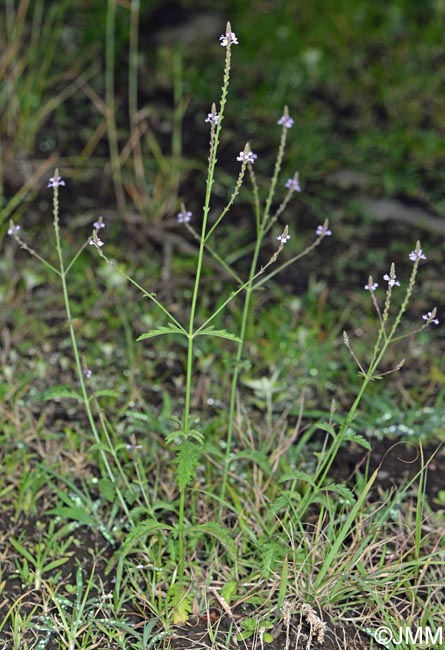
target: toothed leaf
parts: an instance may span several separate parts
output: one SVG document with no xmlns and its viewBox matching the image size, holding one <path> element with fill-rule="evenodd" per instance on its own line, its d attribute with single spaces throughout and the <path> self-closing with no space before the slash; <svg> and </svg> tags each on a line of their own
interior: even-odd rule
<svg viewBox="0 0 445 650">
<path fill-rule="evenodd" d="M 205 335 L 218 337 L 226 339 L 237 342 L 241 342 L 240 341 L 239 337 L 225 330 L 218 330 L 213 327 L 214 326 L 210 326 L 200 331 L 195 335 L 198 336 Z"/>
</svg>

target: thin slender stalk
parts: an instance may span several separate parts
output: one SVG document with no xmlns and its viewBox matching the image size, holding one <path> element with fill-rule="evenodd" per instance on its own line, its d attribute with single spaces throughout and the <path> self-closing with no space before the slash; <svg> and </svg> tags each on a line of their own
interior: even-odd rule
<svg viewBox="0 0 445 650">
<path fill-rule="evenodd" d="M 215 132 L 214 140 L 210 155 L 203 212 L 203 218 L 193 293 L 189 316 L 185 400 L 183 422 L 183 434 L 186 439 L 190 428 L 190 413 L 194 355 L 193 351 L 195 319 L 198 298 L 203 264 L 208 216 L 210 209 L 211 194 L 217 158 L 217 152 L 220 132 L 224 114 L 224 110 L 227 99 L 230 76 L 231 50 L 230 43 L 226 49 L 223 84 L 222 88 L 218 123 Z M 180 495 L 178 529 L 178 542 L 179 564 L 178 571 L 179 581 L 183 579 L 185 559 L 185 539 L 184 520 L 185 498 L 185 488 L 180 488 Z M 228 22 L 226 30 L 230 31 L 230 26 Z"/>
<path fill-rule="evenodd" d="M 65 310 L 72 348 L 74 356 L 77 373 L 87 417 L 95 440 L 101 450 L 101 440 L 99 435 L 91 408 L 89 397 L 87 390 L 73 322 L 69 294 L 66 279 L 67 272 L 64 261 L 60 235 L 59 220 L 59 214 L 58 185 L 56 181 L 54 185 L 53 204 L 53 214 L 54 218 L 53 222 L 56 244 L 56 248 L 59 266 L 58 275 L 60 276 L 62 288 Z M 116 493 L 123 509 L 130 522 L 132 517 L 119 487 L 116 487 Z M 114 474 L 109 462 L 106 454 L 101 451 L 102 460 L 106 469 L 109 478 L 114 484 Z M 57 179 L 59 170 L 55 169 L 54 177 Z"/>
<path fill-rule="evenodd" d="M 385 304 L 384 312 L 370 363 L 358 393 L 346 417 L 341 426 L 338 434 L 335 438 L 326 456 L 323 460 L 317 473 L 316 481 L 318 488 L 323 485 L 333 461 L 344 441 L 346 433 L 351 425 L 366 390 L 369 384 L 375 377 L 379 366 L 389 346 L 396 339 L 395 334 L 400 324 L 403 315 L 407 307 L 413 290 L 418 267 L 420 261 L 418 258 L 414 263 L 411 275 L 404 299 L 388 335 L 384 337 L 384 331 L 388 319 L 392 287 L 391 283 L 389 283 Z M 311 500 L 313 492 L 309 491 L 302 500 L 299 509 L 300 516 L 303 515 Z M 394 265 L 392 265 L 390 275 L 392 276 L 394 272 Z M 416 245 L 420 248 L 419 241 Z"/>
</svg>

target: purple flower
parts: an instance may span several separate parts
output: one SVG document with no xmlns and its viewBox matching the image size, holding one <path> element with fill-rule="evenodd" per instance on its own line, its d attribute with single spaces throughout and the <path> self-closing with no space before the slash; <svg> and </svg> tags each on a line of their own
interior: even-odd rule
<svg viewBox="0 0 445 650">
<path fill-rule="evenodd" d="M 283 115 L 277 122 L 278 125 L 283 125 L 288 129 L 292 127 L 294 123 L 294 119 L 287 115 Z"/>
<path fill-rule="evenodd" d="M 289 178 L 286 183 L 285 187 L 292 190 L 293 191 L 301 192 L 301 188 L 299 182 L 298 177 L 296 178 Z"/>
<path fill-rule="evenodd" d="M 98 247 L 102 247 L 104 244 L 102 240 L 98 237 L 96 233 L 90 238 L 89 244 Z"/>
<path fill-rule="evenodd" d="M 215 111 L 210 111 L 212 112 L 208 113 L 207 117 L 204 122 L 208 122 L 212 124 L 217 125 L 219 118 L 219 116 L 217 112 Z"/>
<path fill-rule="evenodd" d="M 391 275 L 385 274 L 383 277 L 384 280 L 388 282 L 388 286 L 391 287 L 396 286 L 400 286 L 400 282 L 396 280 L 396 274 L 394 273 L 389 274 Z"/>
<path fill-rule="evenodd" d="M 427 312 L 429 313 L 423 315 L 422 318 L 428 322 L 428 324 L 431 323 L 438 325 L 439 323 L 439 321 L 436 317 L 435 319 L 436 311 L 435 309 L 433 312 Z"/>
<path fill-rule="evenodd" d="M 86 367 L 83 370 L 84 376 L 88 379 L 90 379 L 92 375 L 92 370 Z"/>
<path fill-rule="evenodd" d="M 55 177 L 51 177 L 49 180 L 47 187 L 50 187 L 55 188 L 61 186 L 65 186 L 65 183 L 60 175 Z"/>
<path fill-rule="evenodd" d="M 332 235 L 332 231 L 330 229 L 329 230 L 327 225 L 319 225 L 316 230 L 316 234 L 319 236 L 330 236 Z"/>
<path fill-rule="evenodd" d="M 99 220 L 95 221 L 93 225 L 94 229 L 99 230 L 106 227 L 106 225 L 103 221 L 101 217 L 100 216 Z"/>
<path fill-rule="evenodd" d="M 283 233 L 276 237 L 276 238 L 280 243 L 284 245 L 290 238 L 290 236 L 287 232 L 283 232 Z"/>
<path fill-rule="evenodd" d="M 8 235 L 12 236 L 16 234 L 17 234 L 20 229 L 20 225 L 15 225 L 11 220 L 10 222 L 10 226 L 7 232 Z"/>
<path fill-rule="evenodd" d="M 230 31 L 226 31 L 226 33 L 220 36 L 221 45 L 225 47 L 227 47 L 230 45 L 235 44 L 239 44 L 236 36 L 234 32 Z"/>
<path fill-rule="evenodd" d="M 365 290 L 370 290 L 368 291 L 374 292 L 378 287 L 379 286 L 378 283 L 374 282 L 373 282 L 370 280 L 364 287 Z"/>
<path fill-rule="evenodd" d="M 177 215 L 178 224 L 179 223 L 186 223 L 190 222 L 192 214 L 192 212 L 190 211 L 185 211 L 185 209 L 181 210 Z"/>
<path fill-rule="evenodd" d="M 254 153 L 250 151 L 246 152 L 242 150 L 237 158 L 238 161 L 254 164 L 255 160 L 257 159 L 257 155 Z"/>
<path fill-rule="evenodd" d="M 409 259 L 414 262 L 421 259 L 426 259 L 426 257 L 423 253 L 422 249 L 420 248 L 416 248 L 416 249 L 412 251 L 409 255 Z"/>
</svg>

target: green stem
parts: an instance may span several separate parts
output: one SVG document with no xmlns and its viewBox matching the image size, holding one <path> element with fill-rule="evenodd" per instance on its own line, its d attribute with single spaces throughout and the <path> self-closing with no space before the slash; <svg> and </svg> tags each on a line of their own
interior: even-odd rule
<svg viewBox="0 0 445 650">
<path fill-rule="evenodd" d="M 95 423 L 85 382 L 82 365 L 72 318 L 69 294 L 66 280 L 67 270 L 65 267 L 61 243 L 59 223 L 59 213 L 58 188 L 56 184 L 54 188 L 53 201 L 54 228 L 55 234 L 57 255 L 59 264 L 59 271 L 57 272 L 61 280 L 65 310 L 72 348 L 83 400 L 88 419 L 96 444 L 101 448 L 101 439 Z M 123 509 L 130 522 L 132 517 L 120 489 L 116 486 L 116 493 Z M 106 453 L 101 451 L 101 456 L 109 478 L 114 484 L 114 474 L 108 460 Z M 58 170 L 56 169 L 54 175 L 56 179 L 58 175 Z"/>
<path fill-rule="evenodd" d="M 187 358 L 186 379 L 186 388 L 183 423 L 183 435 L 186 440 L 190 427 L 190 413 L 194 355 L 193 346 L 195 319 L 205 248 L 207 223 L 210 206 L 211 194 L 217 158 L 216 158 L 225 105 L 227 98 L 230 74 L 231 48 L 230 44 L 226 49 L 226 53 L 223 84 L 222 88 L 219 117 L 210 157 L 206 184 L 206 188 L 201 235 L 192 300 L 189 317 Z M 179 581 L 183 579 L 185 560 L 185 532 L 184 528 L 185 496 L 185 488 L 180 490 L 178 530 L 179 574 Z"/>
<path fill-rule="evenodd" d="M 403 301 L 388 335 L 384 336 L 384 329 L 388 319 L 392 286 L 388 287 L 386 299 L 384 313 L 369 367 L 359 391 L 344 421 L 341 426 L 338 434 L 320 466 L 316 476 L 317 490 L 323 485 L 332 464 L 344 440 L 346 433 L 351 425 L 364 394 L 370 382 L 374 379 L 377 370 L 388 348 L 396 339 L 395 334 L 400 324 L 403 315 L 407 307 L 413 290 L 418 267 L 420 260 L 416 260 L 414 264 L 406 293 Z M 314 494 L 309 490 L 301 502 L 299 509 L 300 516 L 302 517 Z M 379 347 L 383 339 L 382 348 Z"/>
</svg>

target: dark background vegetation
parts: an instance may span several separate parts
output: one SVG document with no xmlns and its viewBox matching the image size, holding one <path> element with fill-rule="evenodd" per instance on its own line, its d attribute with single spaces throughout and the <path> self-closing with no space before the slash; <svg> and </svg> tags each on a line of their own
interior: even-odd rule
<svg viewBox="0 0 445 650">
<path fill-rule="evenodd" d="M 112 183 L 103 110 L 107 12 L 107 2 L 46 3 L 47 19 L 54 15 L 55 52 L 44 80 L 16 89 L 13 115 L 4 103 L 3 169 L 5 201 L 12 197 L 34 168 L 56 151 L 60 158 L 56 161 L 68 183 L 62 196 L 64 221 L 74 240 L 85 236 L 86 227 L 102 212 L 108 220 L 107 240 L 119 258 L 139 259 L 138 274 L 155 279 L 156 289 L 181 301 L 188 290 L 185 278 L 194 263 L 177 254 L 166 269 L 164 241 L 179 234 L 173 221 L 182 199 L 199 219 L 203 196 L 209 131 L 203 121 L 213 101 L 218 101 L 222 75 L 223 50 L 217 41 L 229 18 L 241 44 L 234 47 L 232 77 L 214 193 L 214 207 L 225 204 L 238 168 L 235 158 L 248 139 L 259 157 L 255 167 L 264 194 L 280 135 L 276 123 L 285 103 L 294 119 L 276 201 L 287 177 L 299 170 L 303 191 L 283 216 L 292 234 L 288 254 L 296 252 L 318 224 L 328 218 L 335 235 L 301 265 L 278 278 L 272 294 L 285 284 L 286 306 L 280 315 L 279 336 L 289 339 L 298 327 L 334 348 L 342 327 L 354 327 L 360 338 L 373 317 L 369 297 L 362 289 L 370 272 L 379 280 L 394 260 L 400 277 L 409 273 L 408 255 L 418 237 L 428 255 L 408 318 L 415 328 L 421 314 L 437 305 L 439 319 L 443 311 L 444 114 L 442 109 L 445 75 L 443 42 L 444 8 L 440 2 L 310 2 L 141 2 L 138 63 L 138 106 L 161 153 L 144 149 L 145 191 L 157 197 L 143 208 L 134 204 L 134 171 L 131 160 L 122 169 L 126 203 L 119 205 Z M 116 8 L 114 91 L 119 145 L 121 152 L 129 141 L 128 84 L 129 5 L 122 1 Z M 253 219 L 248 188 L 244 189 L 218 241 L 222 255 L 251 240 Z M 443 369 L 439 355 L 426 360 L 419 350 L 416 370 L 404 372 L 417 400 L 442 392 Z M 45 189 L 25 214 L 22 202 L 15 215 L 45 245 L 51 197 Z M 34 127 L 32 107 L 49 102 L 77 76 L 80 86 Z M 336 386 L 314 366 L 334 364 L 334 377 L 342 363 L 322 359 L 309 359 L 326 407 L 326 387 Z M 182 142 L 172 154 L 172 125 L 178 114 L 180 105 Z M 92 284 L 91 306 L 102 289 Z M 44 280 L 40 275 L 28 281 L 37 286 Z M 133 323 L 136 333 L 140 325 L 135 314 Z M 443 337 L 436 330 L 434 346 Z M 96 262 L 87 263 L 91 274 Z M 21 78 L 32 68 L 32 59 Z M 272 338 L 271 357 L 277 340 Z M 365 325 L 353 320 L 365 317 Z M 303 368 L 309 361 L 299 357 Z"/>
<path fill-rule="evenodd" d="M 442 0 L 375 2 L 368 0 L 323 0 L 141 1 L 138 62 L 138 108 L 150 138 L 143 138 L 144 187 L 135 182 L 136 169 L 131 155 L 124 155 L 131 135 L 128 99 L 129 2 L 117 4 L 114 58 L 115 121 L 122 160 L 122 197 L 115 191 L 104 115 L 107 19 L 107 1 L 64 0 L 43 3 L 5 2 L 10 11 L 22 6 L 28 26 L 16 52 L 6 39 L 0 47 L 2 78 L 0 101 L 2 173 L 2 236 L 11 217 L 21 226 L 24 239 L 45 256 L 55 255 L 51 231 L 52 192 L 45 186 L 56 164 L 67 184 L 60 191 L 62 232 L 68 254 L 91 234 L 91 224 L 102 214 L 108 225 L 103 235 L 106 251 L 148 290 L 155 290 L 179 318 L 187 311 L 193 279 L 195 242 L 175 221 L 183 200 L 199 225 L 208 156 L 208 127 L 203 121 L 220 92 L 224 52 L 218 41 L 229 19 L 240 43 L 232 48 L 232 74 L 212 204 L 215 213 L 229 198 L 239 166 L 235 159 L 247 140 L 258 155 L 255 168 L 262 197 L 266 194 L 281 131 L 276 124 L 285 104 L 294 118 L 275 203 L 281 203 L 286 179 L 299 170 L 302 190 L 280 219 L 292 236 L 282 255 L 290 257 L 312 240 L 316 226 L 328 218 L 334 235 L 297 266 L 276 277 L 267 289 L 257 293 L 246 353 L 251 363 L 240 383 L 244 401 L 255 422 L 263 419 L 267 400 L 252 382 L 265 378 L 271 382 L 274 419 L 285 413 L 294 424 L 304 392 L 307 423 L 328 415 L 334 397 L 338 414 L 345 413 L 360 384 L 357 368 L 343 344 L 342 330 L 346 328 L 359 358 L 367 359 L 378 325 L 369 294 L 362 289 L 371 272 L 380 285 L 379 300 L 383 302 L 383 277 L 393 260 L 404 291 L 412 265 L 407 256 L 419 238 L 426 254 L 402 330 L 419 328 L 422 315 L 437 306 L 440 326 L 403 341 L 391 351 L 381 370 L 390 371 L 404 357 L 405 367 L 371 386 L 355 422 L 374 447 L 373 470 L 396 440 L 419 441 L 435 449 L 444 436 L 444 360 L 445 110 L 445 5 Z M 78 405 L 69 401 L 41 401 L 49 387 L 76 382 L 59 289 L 41 266 L 5 237 L 1 264 L 2 398 L 5 404 L 5 451 L 33 476 L 36 457 L 59 459 L 57 448 L 76 448 L 76 472 L 90 480 L 94 474 L 82 436 L 87 424 Z M 93 388 L 111 391 L 102 402 L 114 412 L 119 436 L 141 435 L 141 422 L 130 418 L 133 408 L 153 413 L 150 424 L 160 438 L 167 428 L 168 416 L 182 407 L 184 361 L 181 348 L 165 339 L 135 344 L 136 336 L 162 322 L 154 307 L 103 263 L 89 246 L 70 276 L 72 306 L 82 354 L 93 371 Z M 193 408 L 208 422 L 209 403 L 224 410 L 232 348 L 222 345 L 224 355 L 202 336 Z M 254 218 L 248 182 L 215 240 L 220 253 L 245 274 Z M 14 519 L 15 535 L 26 529 L 33 538 L 46 478 L 16 506 L 15 520 L 8 500 L 2 512 L 5 527 Z M 228 280 L 211 267 L 204 275 L 200 318 L 228 291 Z M 338 458 L 334 477 L 345 480 L 353 475 L 362 450 L 350 449 Z M 444 507 L 439 456 L 429 484 L 432 507 Z M 391 459 L 379 486 L 388 486 L 406 470 Z M 234 303 L 220 325 L 228 328 L 240 322 L 239 306 Z M 36 42 L 30 38 L 36 7 L 42 8 Z M 22 422 L 26 445 L 19 451 L 15 438 L 18 421 Z M 62 472 L 72 473 L 72 461 L 60 451 Z M 273 238 L 262 256 L 266 262 L 275 248 Z M 52 155 L 55 161 L 44 174 L 38 172 Z M 218 426 L 217 416 L 204 433 L 212 435 Z M 71 85 L 75 84 L 61 101 L 53 101 Z M 26 494 L 26 482 L 21 479 L 19 494 Z"/>
</svg>

